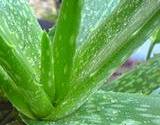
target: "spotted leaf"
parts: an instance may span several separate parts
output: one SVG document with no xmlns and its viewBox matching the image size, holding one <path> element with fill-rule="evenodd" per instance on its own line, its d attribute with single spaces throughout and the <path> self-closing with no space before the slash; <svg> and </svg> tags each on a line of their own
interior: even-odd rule
<svg viewBox="0 0 160 125">
<path fill-rule="evenodd" d="M 160 119 L 160 114 L 159 109 L 160 111 L 160 107 L 159 105 L 160 101 L 159 97 L 145 96 L 134 94 L 116 93 L 110 92 L 106 92 L 102 90 L 100 90 L 94 94 L 78 111 L 74 113 L 67 117 L 57 121 L 57 122 L 36 121 L 34 121 L 26 119 L 24 120 L 26 124 L 31 125 L 83 125 L 81 124 L 88 125 L 139 125 L 159 125 Z"/>
<path fill-rule="evenodd" d="M 159 79 L 160 73 L 160 57 L 158 56 L 159 57 L 155 57 L 144 63 L 140 65 L 139 65 L 132 70 L 128 72 L 123 75 L 117 80 L 114 81 L 110 83 L 106 83 L 106 85 L 102 87 L 105 90 L 117 92 L 121 92 L 138 93 L 148 94 L 152 93 L 152 91 L 160 87 L 160 77 Z"/>
</svg>

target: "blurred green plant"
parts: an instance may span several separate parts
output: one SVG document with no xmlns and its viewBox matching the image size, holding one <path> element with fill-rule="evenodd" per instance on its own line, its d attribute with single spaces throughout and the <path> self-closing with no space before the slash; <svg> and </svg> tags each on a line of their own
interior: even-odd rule
<svg viewBox="0 0 160 125">
<path fill-rule="evenodd" d="M 159 96 L 144 96 L 140 94 L 131 94 L 126 93 L 110 92 L 106 89 L 100 89 L 106 81 L 116 70 L 121 64 L 125 62 L 135 49 L 144 43 L 154 32 L 160 28 L 160 0 L 100 0 L 74 0 L 70 1 L 64 0 L 63 1 L 56 27 L 49 32 L 49 34 L 41 30 L 26 0 L 21 0 L 17 1 L 11 0 L 0 0 L 0 62 L 0 86 L 9 100 L 13 105 L 21 114 L 22 119 L 29 125 L 84 124 L 112 124 L 117 125 L 122 124 L 133 124 L 154 125 L 158 124 L 160 120 L 159 105 L 160 101 Z M 138 79 L 134 80 L 132 85 L 131 81 L 135 76 L 141 78 L 142 74 L 144 75 L 149 65 L 141 65 L 139 70 L 135 70 L 121 79 L 125 81 L 125 85 L 120 83 L 120 90 L 134 89 L 136 93 L 137 87 Z M 158 81 L 157 72 L 160 64 L 158 60 L 152 67 L 152 61 L 148 63 L 154 74 L 148 76 Z M 155 87 L 151 87 L 142 80 L 141 83 L 144 90 L 152 91 Z M 113 87 L 107 86 L 113 90 L 116 83 L 112 83 Z M 156 86 L 160 82 L 154 82 Z"/>
</svg>

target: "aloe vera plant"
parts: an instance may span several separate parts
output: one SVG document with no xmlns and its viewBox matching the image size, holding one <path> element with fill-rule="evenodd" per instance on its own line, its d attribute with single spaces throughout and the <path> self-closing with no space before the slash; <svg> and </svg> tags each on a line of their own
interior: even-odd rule
<svg viewBox="0 0 160 125">
<path fill-rule="evenodd" d="M 118 82 L 103 86 L 106 81 L 119 66 L 126 61 L 131 54 L 160 28 L 160 0 L 69 0 L 63 0 L 60 12 L 56 26 L 48 33 L 41 30 L 31 9 L 26 0 L 0 0 L 0 87 L 8 99 L 19 112 L 24 122 L 29 125 L 39 125 L 80 124 L 94 124 L 127 125 L 131 124 L 136 125 L 158 125 L 160 120 L 160 106 L 158 105 L 160 101 L 159 96 L 145 96 L 137 93 L 141 90 L 145 90 L 144 94 L 148 94 L 158 87 L 160 83 L 157 75 L 160 63 L 157 58 L 147 62 L 150 64 L 142 65 L 119 79 L 120 83 Z M 156 80 L 150 85 L 144 81 L 146 71 L 153 73 L 150 80 Z M 128 90 L 132 90 L 138 94 L 121 93 L 123 89 L 125 93 Z M 159 31 L 156 35 L 156 41 L 159 36 Z M 138 78 L 143 80 L 138 82 Z M 109 90 L 114 91 L 116 92 L 109 92 Z"/>
</svg>

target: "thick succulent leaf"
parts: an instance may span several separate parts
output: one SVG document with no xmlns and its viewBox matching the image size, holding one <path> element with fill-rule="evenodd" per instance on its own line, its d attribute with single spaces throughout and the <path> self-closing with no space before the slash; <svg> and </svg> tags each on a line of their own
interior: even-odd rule
<svg viewBox="0 0 160 125">
<path fill-rule="evenodd" d="M 56 27 L 55 35 L 53 41 L 53 46 L 54 66 L 54 75 L 56 92 L 55 95 L 57 102 L 62 99 L 63 99 L 66 94 L 68 91 L 70 80 L 71 69 L 72 69 L 73 58 L 75 51 L 76 40 L 78 35 L 79 27 L 80 23 L 81 13 L 83 2 L 83 0 L 74 0 L 70 1 L 64 0 L 62 4 L 61 10 L 60 13 Z"/>
<path fill-rule="evenodd" d="M 153 57 L 155 58 L 151 59 L 143 64 L 140 65 L 136 67 L 132 70 L 128 72 L 123 75 L 118 79 L 110 83 L 107 83 L 101 88 L 108 91 L 121 92 L 138 93 L 149 94 L 154 90 L 160 87 L 160 58 L 159 56 L 157 57 Z"/>
<path fill-rule="evenodd" d="M 103 63 L 110 62 L 114 59 L 112 59 L 114 53 L 115 53 L 119 50 L 120 51 L 122 47 L 127 46 L 128 46 L 130 39 L 135 39 L 137 34 L 139 33 L 140 29 L 143 29 L 143 27 L 152 17 L 159 9 L 159 1 L 150 2 L 150 0 L 144 1 L 140 0 L 134 1 L 128 1 L 126 0 L 124 3 L 123 0 L 117 9 L 117 10 L 112 13 L 113 14 L 106 19 L 102 21 L 104 22 L 98 28 L 93 31 L 92 36 L 91 38 L 86 40 L 87 41 L 79 50 L 76 55 L 75 60 L 74 75 L 75 79 L 76 79 L 82 76 L 82 75 L 87 77 L 88 75 L 92 74 L 96 74 L 96 71 L 98 67 L 100 68 Z M 145 15 L 146 10 L 148 10 L 148 11 Z M 132 50 L 133 52 L 132 48 L 127 54 Z M 93 65 L 94 63 L 94 67 L 90 67 Z M 150 3 L 151 6 L 147 5 Z M 101 60 L 102 56 L 104 56 L 103 59 L 102 58 Z M 121 53 L 118 55 L 122 55 Z M 125 60 L 123 59 L 121 58 L 121 60 Z M 136 44 L 131 43 L 134 45 Z M 117 41 L 118 38 L 118 43 Z"/>
<path fill-rule="evenodd" d="M 28 104 L 35 115 L 35 116 L 39 117 L 43 117 L 49 114 L 53 109 L 53 107 L 48 97 L 44 91 L 42 87 L 42 85 L 38 84 L 34 77 L 35 77 L 35 75 L 30 67 L 26 63 L 17 51 L 14 45 L 9 44 L 9 42 L 5 41 L 0 37 L 0 64 L 5 71 L 14 82 L 21 95 L 27 100 Z M 5 92 L 8 93 L 9 93 L 7 89 Z M 9 99 L 13 97 L 8 97 Z M 10 90 L 11 89 L 12 91 L 12 88 L 8 89 Z M 12 96 L 14 95 L 10 95 L 8 96 Z M 24 113 L 25 115 L 25 112 L 21 112 Z M 16 106 L 16 101 L 15 104 Z M 0 84 L 2 84 L 1 82 Z M 18 105 L 17 106 L 18 108 Z"/>
<path fill-rule="evenodd" d="M 77 46 L 79 47 L 84 42 L 85 42 L 86 39 L 91 35 L 92 31 L 93 31 L 102 23 L 104 19 L 110 15 L 119 3 L 121 1 L 119 0 L 84 0 L 84 5 L 82 9 L 82 13 L 80 25 L 80 29 L 77 41 Z"/>
<path fill-rule="evenodd" d="M 38 70 L 40 61 L 40 46 L 41 32 L 42 32 L 39 25 L 30 8 L 27 0 L 0 0 L 0 36 L 5 40 L 10 42 L 10 44 L 15 46 L 17 51 L 25 58 L 26 58 L 26 62 L 28 62 L 34 69 Z"/>
<path fill-rule="evenodd" d="M 4 94 L 7 96 L 7 97 L 18 110 L 19 111 L 23 113 L 24 113 L 24 115 L 28 116 L 28 117 L 33 119 L 34 117 L 31 111 L 30 110 L 28 105 L 24 97 L 22 96 L 17 88 L 16 84 L 14 82 L 7 74 L 3 69 L 4 68 L 0 67 L 0 84 L 1 82 L 0 87 L 2 91 L 3 89 L 3 92 L 7 92 L 6 91 L 8 92 Z M 14 97 L 13 95 L 14 93 Z"/>
<path fill-rule="evenodd" d="M 121 3 L 113 13 L 93 32 L 92 36 L 84 45 L 80 47 L 76 54 L 75 59 L 73 72 L 72 77 L 72 86 L 69 93 L 65 99 L 61 104 L 57 106 L 57 117 L 62 117 L 65 113 L 66 115 L 72 112 L 84 103 L 86 99 L 98 89 L 104 82 L 114 71 L 114 69 L 124 62 L 137 47 L 142 44 L 145 40 L 149 38 L 152 32 L 154 32 L 155 28 L 160 25 L 159 21 L 160 19 L 160 1 L 156 0 L 151 2 L 150 0 L 135 0 L 137 1 L 130 0 L 126 0 Z"/>
<path fill-rule="evenodd" d="M 53 102 L 55 94 L 54 76 L 53 63 L 53 55 L 51 42 L 49 37 L 47 33 L 45 32 L 44 32 L 42 37 L 41 44 L 41 81 L 40 81 L 43 86 L 43 87 L 45 91 L 48 95 L 50 99 Z"/>
<path fill-rule="evenodd" d="M 29 125 L 83 125 L 133 125 L 159 125 L 160 119 L 160 114 L 159 109 L 160 111 L 160 104 L 159 106 L 160 101 L 159 97 L 145 96 L 131 94 L 107 92 L 100 90 L 89 99 L 88 102 L 83 105 L 78 111 L 63 119 L 56 122 L 36 121 L 25 120 L 25 122 Z"/>
<path fill-rule="evenodd" d="M 31 9 L 29 8 L 28 1 L 26 0 L 17 0 L 19 1 L 11 0 L 0 0 L 0 18 L 1 16 L 0 25 L 0 63 L 3 68 L 7 73 L 9 76 L 15 83 L 19 92 L 25 99 L 28 103 L 29 107 L 32 111 L 36 117 L 44 117 L 49 114 L 52 109 L 53 111 L 53 107 L 51 103 L 43 89 L 41 85 L 36 82 L 39 82 L 39 71 L 40 64 L 39 66 L 40 60 L 40 44 L 41 32 L 42 32 L 35 18 L 32 13 Z M 22 108 L 15 104 L 19 103 L 15 101 L 14 102 L 12 101 L 17 107 Z M 14 95 L 8 94 L 9 99 L 12 99 L 12 97 L 9 97 Z M 10 87 L 11 91 L 14 88 Z M 9 93 L 7 90 L 4 92 Z M 23 113 L 26 114 L 25 110 Z M 38 71 L 36 72 L 36 74 L 34 70 Z"/>
</svg>

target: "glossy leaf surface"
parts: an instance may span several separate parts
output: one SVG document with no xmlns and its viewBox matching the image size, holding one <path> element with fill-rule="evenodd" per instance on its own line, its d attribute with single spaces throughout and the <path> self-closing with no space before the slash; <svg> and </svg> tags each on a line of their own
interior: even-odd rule
<svg viewBox="0 0 160 125">
<path fill-rule="evenodd" d="M 10 44 L 9 44 L 0 37 L 0 48 L 1 46 L 0 53 L 0 64 L 4 70 L 14 82 L 9 83 L 13 85 L 15 84 L 16 87 L 19 92 L 20 96 L 22 95 L 23 97 L 27 102 L 33 113 L 38 117 L 43 117 L 49 114 L 53 107 L 51 103 L 43 89 L 42 86 L 35 81 L 33 77 L 34 75 L 32 71 L 16 50 L 14 46 L 10 46 Z M 9 93 L 7 89 L 5 92 L 5 93 Z M 1 85 L 4 83 L 2 82 L 0 85 Z M 10 90 L 11 89 L 12 91 L 12 88 L 8 89 Z M 13 97 L 9 97 L 7 98 L 11 98 Z M 7 52 L 4 51 L 7 50 Z M 9 95 L 12 96 L 14 95 Z M 14 102 L 17 103 L 19 102 Z"/>
<path fill-rule="evenodd" d="M 7 97 L 11 102 L 18 110 L 19 111 L 25 113 L 25 115 L 29 117 L 29 118 L 33 118 L 34 120 L 34 117 L 29 108 L 29 106 L 26 101 L 24 97 L 21 94 L 17 88 L 17 87 L 12 79 L 10 78 L 9 77 L 3 69 L 4 68 L 0 67 L 0 81 L 1 85 L 0 83 L 1 90 L 5 91 L 9 91 L 6 93 L 5 94 Z M 14 97 L 13 95 L 14 92 Z"/>
<path fill-rule="evenodd" d="M 107 92 L 100 90 L 91 97 L 86 104 L 83 105 L 78 111 L 63 119 L 56 122 L 34 121 L 26 120 L 24 121 L 30 125 L 83 125 L 81 124 L 88 125 L 138 125 L 159 125 L 160 118 L 160 114 L 159 109 L 160 111 L 160 107 L 159 105 L 160 101 L 159 97 L 145 96 L 136 95 L 132 94 L 118 93 Z"/>
<path fill-rule="evenodd" d="M 43 34 L 41 48 L 41 61 L 40 58 L 40 43 L 42 32 L 36 22 L 26 1 L 25 0 L 15 1 L 4 1 L 0 0 L 0 10 L 2 7 L 2 12 L 0 16 L 2 17 L 2 25 L 0 28 L 0 64 L 2 68 L 1 76 L 7 75 L 7 85 L 1 84 L 13 104 L 25 115 L 31 118 L 34 116 L 38 119 L 43 120 L 57 120 L 69 115 L 77 110 L 77 115 L 72 115 L 67 124 L 73 121 L 74 124 L 83 118 L 85 124 L 93 123 L 96 121 L 103 122 L 107 124 L 111 122 L 112 120 L 105 117 L 114 118 L 115 124 L 121 123 L 126 125 L 126 122 L 138 124 L 144 123 L 145 124 L 152 123 L 156 124 L 159 119 L 159 112 L 157 111 L 160 107 L 157 105 L 159 102 L 158 98 L 140 96 L 136 95 L 105 92 L 103 91 L 96 92 L 102 85 L 105 81 L 114 71 L 119 66 L 125 61 L 134 50 L 142 44 L 145 40 L 149 38 L 156 28 L 160 26 L 160 1 L 158 0 L 105 0 L 74 0 L 70 1 L 64 0 L 55 30 L 55 35 L 49 37 L 54 40 L 50 41 L 47 34 Z M 121 113 L 115 118 L 116 112 L 111 117 L 107 115 L 109 112 L 97 112 L 97 108 L 99 105 L 101 111 L 105 109 L 109 109 L 112 107 L 106 107 L 117 102 L 118 103 L 123 105 L 122 107 L 118 107 Z M 20 95 L 20 100 L 17 100 L 11 96 L 11 92 L 13 92 L 16 91 L 15 96 Z M 91 99 L 83 110 L 83 106 L 80 110 L 78 110 L 90 97 Z M 53 123 L 54 122 L 49 123 L 45 122 L 47 124 L 60 124 L 65 122 L 65 120 Z M 96 120 L 94 120 L 89 115 L 94 112 Z M 145 107 L 139 107 L 144 101 L 147 106 Z M 126 109 L 130 110 L 125 115 L 121 115 Z M 22 28 L 18 26 L 26 23 L 26 25 Z M 34 122 L 37 124 L 43 124 L 43 122 Z M 13 91 L 7 92 L 8 87 Z M 96 93 L 95 98 L 90 96 Z M 96 112 L 91 110 L 96 107 Z M 19 13 L 18 9 L 24 10 Z M 130 100 L 125 101 L 128 96 Z M 17 89 L 13 88 L 14 83 Z M 155 120 L 153 121 L 149 118 L 151 117 Z M 131 113 L 137 114 L 136 117 Z M 15 19 L 20 15 L 18 20 Z M 27 33 L 30 34 L 25 38 Z M 41 74 L 39 70 L 41 66 Z M 24 105 L 25 109 L 21 109 Z M 85 114 L 87 120 L 84 119 Z M 108 100 L 105 103 L 104 99 Z M 92 20 L 94 16 L 96 19 Z M 4 78 L 0 80 L 5 81 Z M 143 114 L 139 116 L 138 114 Z"/>
<path fill-rule="evenodd" d="M 57 117 L 61 117 L 63 113 L 69 114 L 74 111 L 84 103 L 93 93 L 97 91 L 97 90 L 114 71 L 118 66 L 126 60 L 133 51 L 147 39 L 149 38 L 151 34 L 159 24 L 160 14 L 160 7 L 159 9 L 160 2 L 158 1 L 150 2 L 150 0 L 140 1 L 142 0 L 132 1 L 126 1 L 122 1 L 122 2 L 110 16 L 104 20 L 102 24 L 92 33 L 92 37 L 85 42 L 79 49 L 76 54 L 75 59 L 73 72 L 72 77 L 72 86 L 75 86 L 70 89 L 69 93 L 63 102 L 57 108 Z"/>
<path fill-rule="evenodd" d="M 0 18 L 1 16 L 0 23 L 0 36 L 5 40 L 9 42 L 10 42 L 10 44 L 15 46 L 18 52 L 23 56 L 25 56 L 26 62 L 30 64 L 34 70 L 39 71 L 38 68 L 39 70 L 40 48 L 40 44 L 41 34 L 42 30 L 41 30 L 39 25 L 36 19 L 33 14 L 33 13 L 28 4 L 28 1 L 26 0 L 4 0 L 0 0 Z"/>
<path fill-rule="evenodd" d="M 138 66 L 131 71 L 130 71 L 126 73 L 117 80 L 116 80 L 111 83 L 106 83 L 106 85 L 102 87 L 105 90 L 117 92 L 121 92 L 138 93 L 149 94 L 155 89 L 160 87 L 160 57 L 158 56 L 159 57 L 155 57 L 144 63 Z"/>
<path fill-rule="evenodd" d="M 70 1 L 64 0 L 62 3 L 62 5 L 60 13 L 56 27 L 55 34 L 53 41 L 53 46 L 54 66 L 54 74 L 55 84 L 56 94 L 55 92 L 56 103 L 60 100 L 64 99 L 64 97 L 68 91 L 68 89 L 70 85 L 70 76 L 72 68 L 73 62 L 73 57 L 75 53 L 75 51 L 76 41 L 79 29 L 81 14 L 81 9 L 83 5 L 83 0 L 74 0 Z"/>
<path fill-rule="evenodd" d="M 38 84 L 39 80 L 39 76 L 40 50 L 40 44 L 41 30 L 37 22 L 36 23 L 36 18 L 34 17 L 30 8 L 27 1 L 25 0 L 16 1 L 12 0 L 6 1 L 0 0 L 0 18 L 1 16 L 0 25 L 0 64 L 4 70 L 12 80 L 15 83 L 9 83 L 8 89 L 12 91 L 13 87 L 12 89 L 13 84 L 16 84 L 18 92 L 24 99 L 24 102 L 27 102 L 27 104 L 32 113 L 38 117 L 44 117 L 49 114 L 53 107 L 45 92 L 40 84 Z M 13 103 L 17 107 L 21 108 L 20 104 L 19 104 L 18 100 L 14 100 Z M 12 97 L 9 97 L 14 95 L 8 94 L 8 97 L 8 98 L 12 100 Z M 10 93 L 8 92 L 8 90 L 5 90 L 5 93 Z M 23 114 L 27 114 L 24 110 Z"/>
<path fill-rule="evenodd" d="M 104 19 L 111 15 L 112 13 L 119 4 L 120 2 L 120 0 L 83 0 L 84 2 L 82 9 L 82 14 L 80 24 L 80 28 L 77 41 L 77 48 L 79 48 L 85 42 L 87 41 L 85 40 L 91 36 L 93 31 L 99 26 L 100 26 Z"/>
<path fill-rule="evenodd" d="M 53 57 L 52 44 L 50 39 L 47 33 L 45 32 L 44 32 L 42 37 L 41 44 L 41 79 L 40 83 L 42 84 L 45 91 L 49 97 L 52 102 L 54 101 L 55 93 L 54 75 L 53 61 Z"/>
</svg>

